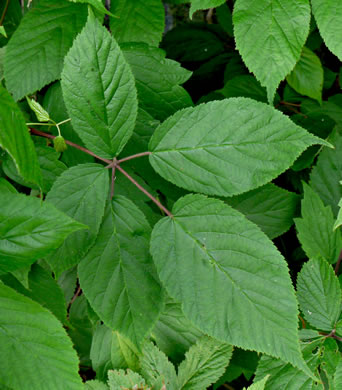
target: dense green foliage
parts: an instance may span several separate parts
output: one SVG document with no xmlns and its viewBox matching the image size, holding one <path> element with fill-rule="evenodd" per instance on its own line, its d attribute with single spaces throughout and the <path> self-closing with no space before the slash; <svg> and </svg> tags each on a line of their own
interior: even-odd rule
<svg viewBox="0 0 342 390">
<path fill-rule="evenodd" d="M 340 266 L 342 259 L 342 92 L 342 4 L 335 0 L 192 0 L 185 4 L 182 0 L 3 0 L 0 5 L 0 390 L 143 390 L 198 390 L 222 388 L 260 390 L 338 390 L 342 388 L 342 300 Z"/>
</svg>

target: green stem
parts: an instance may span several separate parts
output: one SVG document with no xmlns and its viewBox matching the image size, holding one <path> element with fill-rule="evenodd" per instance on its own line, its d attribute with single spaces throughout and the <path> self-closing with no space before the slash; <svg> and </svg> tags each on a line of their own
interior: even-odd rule
<svg viewBox="0 0 342 390">
<path fill-rule="evenodd" d="M 72 120 L 70 119 L 72 118 L 68 118 L 68 119 L 62 121 L 56 124 L 56 125 L 60 125 L 59 126 Z"/>
</svg>

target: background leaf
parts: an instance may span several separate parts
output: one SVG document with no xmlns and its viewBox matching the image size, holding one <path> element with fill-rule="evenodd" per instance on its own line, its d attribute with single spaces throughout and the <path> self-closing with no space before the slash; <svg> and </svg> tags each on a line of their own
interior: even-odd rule
<svg viewBox="0 0 342 390">
<path fill-rule="evenodd" d="M 339 282 L 330 264 L 322 259 L 312 259 L 304 264 L 301 271 L 298 275 L 297 284 L 297 296 L 300 304 L 300 308 L 305 318 L 312 327 L 330 332 L 335 326 L 341 311 L 341 290 Z"/>
<path fill-rule="evenodd" d="M 255 74 L 256 78 L 260 81 L 261 85 L 267 87 L 267 94 L 269 102 L 273 101 L 275 92 L 279 84 L 291 71 L 300 57 L 301 51 L 309 33 L 310 17 L 310 5 L 308 0 L 288 0 L 284 3 L 277 0 L 260 0 L 256 2 L 253 0 L 237 0 L 235 3 L 233 16 L 234 28 L 234 34 L 237 48 L 249 70 Z"/>
<path fill-rule="evenodd" d="M 321 62 L 319 58 L 314 52 L 304 46 L 300 58 L 293 70 L 287 77 L 286 79 L 290 86 L 297 92 L 302 95 L 305 95 L 311 98 L 317 100 L 320 104 L 322 101 L 322 97 L 323 81 L 324 77 L 323 68 Z"/>
<path fill-rule="evenodd" d="M 233 207 L 242 213 L 251 221 L 258 225 L 264 233 L 266 233 L 269 238 L 272 239 L 286 232 L 293 225 L 293 218 L 295 215 L 299 205 L 299 196 L 292 192 L 287 191 L 271 183 L 270 183 L 241 195 L 238 195 L 227 199 L 226 202 Z"/>
<path fill-rule="evenodd" d="M 51 205 L 36 198 L 8 192 L 0 193 L 0 273 L 6 273 L 33 263 L 38 259 L 50 253 L 55 249 L 59 247 L 70 233 L 86 228 L 85 226 L 72 219 L 55 208 Z"/>
<path fill-rule="evenodd" d="M 124 55 L 131 68 L 135 78 L 136 87 L 138 92 L 139 106 L 156 119 L 163 120 L 174 113 L 179 109 L 193 105 L 191 98 L 187 91 L 179 85 L 190 79 L 191 72 L 181 67 L 179 63 L 165 58 L 165 53 L 160 49 L 152 47 L 142 43 L 136 43 L 134 44 L 125 44 L 121 45 Z"/>
<path fill-rule="evenodd" d="M 82 164 L 68 169 L 56 180 L 46 198 L 47 202 L 51 203 L 58 209 L 62 211 L 76 220 L 87 225 L 88 229 L 85 231 L 75 233 L 68 238 L 59 249 L 50 255 L 47 260 L 55 273 L 57 277 L 63 272 L 79 262 L 83 257 L 95 240 L 103 217 L 105 205 L 108 194 L 109 182 L 108 172 L 101 164 Z"/>
<path fill-rule="evenodd" d="M 94 245 L 79 265 L 78 270 L 81 286 L 92 307 L 107 326 L 121 333 L 130 339 L 134 344 L 139 345 L 155 323 L 162 307 L 162 290 L 157 278 L 152 260 L 148 251 L 150 232 L 150 227 L 141 211 L 129 200 L 120 196 L 116 196 L 112 204 L 108 205 L 101 228 Z"/>
<path fill-rule="evenodd" d="M 252 223 L 246 219 L 238 212 L 219 200 L 207 198 L 201 195 L 188 195 L 176 202 L 173 208 L 174 218 L 164 218 L 156 224 L 153 230 L 151 242 L 151 250 L 161 281 L 169 293 L 182 303 L 184 312 L 194 324 L 206 333 L 218 339 L 245 349 L 251 349 L 278 357 L 295 365 L 303 368 L 298 342 L 297 327 L 297 304 L 285 261 L 267 237 Z M 277 343 L 272 343 L 276 336 Z"/>
<path fill-rule="evenodd" d="M 13 94 L 15 101 L 40 89 L 51 82 L 59 78 L 62 70 L 64 57 L 71 46 L 74 39 L 79 32 L 86 21 L 87 9 L 84 5 L 73 4 L 65 0 L 54 0 L 52 7 L 50 0 L 41 0 L 36 6 L 25 15 L 6 47 L 4 69 L 7 89 Z"/>
<path fill-rule="evenodd" d="M 207 9 L 217 7 L 224 3 L 226 1 L 224 0 L 192 0 L 189 14 L 190 18 L 192 18 L 194 13 L 199 10 Z"/>
<path fill-rule="evenodd" d="M 341 232 L 338 230 L 333 231 L 334 222 L 335 222 L 330 206 L 325 206 L 317 194 L 312 190 L 310 186 L 303 182 L 304 192 L 304 197 L 301 204 L 301 212 L 302 218 L 296 218 L 295 220 L 296 228 L 298 232 L 298 237 L 306 254 L 310 258 L 322 257 L 331 264 L 335 264 L 337 262 L 342 246 L 342 241 Z"/>
<path fill-rule="evenodd" d="M 186 354 L 185 358 L 178 368 L 178 378 L 181 390 L 200 390 L 204 388 L 208 388 L 211 384 L 217 381 L 221 377 L 224 372 L 226 367 L 229 363 L 232 354 L 233 348 L 230 344 L 223 343 L 209 337 L 205 336 L 198 340 L 196 344 L 192 346 Z"/>
<path fill-rule="evenodd" d="M 119 18 L 110 18 L 110 28 L 114 37 L 119 43 L 128 42 L 143 42 L 153 46 L 158 46 L 162 37 L 165 25 L 164 18 L 165 11 L 161 0 L 117 0 L 112 2 L 111 3 L 111 12 Z"/>
<path fill-rule="evenodd" d="M 65 103 L 71 118 L 73 127 L 85 144 L 87 148 L 104 158 L 112 158 L 120 152 L 132 134 L 137 113 L 137 102 L 133 76 L 117 44 L 106 29 L 93 16 L 88 19 L 85 27 L 75 40 L 71 49 L 66 56 L 62 76 L 62 86 Z"/>
<path fill-rule="evenodd" d="M 34 149 L 34 145 L 31 139 L 23 116 L 17 105 L 7 90 L 0 85 L 0 147 L 7 151 L 13 160 L 21 176 L 28 181 L 40 185 L 42 179 L 40 169 L 38 163 L 37 156 Z"/>
<path fill-rule="evenodd" d="M 193 191 L 224 196 L 230 196 L 242 193 L 267 183 L 288 168 L 299 155 L 309 146 L 313 144 L 325 144 L 325 141 L 318 139 L 296 125 L 278 111 L 267 105 L 245 98 L 233 98 L 220 101 L 216 101 L 179 111 L 165 121 L 157 128 L 150 141 L 149 150 L 153 153 L 148 157 L 154 169 L 164 178 L 181 187 Z"/>
<path fill-rule="evenodd" d="M 0 335 L 1 348 L 0 352 L 1 364 L 0 370 L 1 382 L 12 388 L 25 390 L 40 389 L 63 390 L 67 389 L 74 390 L 82 390 L 82 383 L 78 373 L 78 359 L 70 341 L 60 323 L 49 311 L 30 299 L 19 294 L 0 282 L 0 324 L 2 331 Z"/>
<path fill-rule="evenodd" d="M 342 41 L 336 37 L 341 36 L 342 32 L 342 27 L 341 23 L 342 17 L 342 4 L 333 0 L 311 0 L 312 7 L 312 11 L 318 26 L 321 35 L 326 45 L 329 49 L 333 53 L 342 61 Z"/>
</svg>

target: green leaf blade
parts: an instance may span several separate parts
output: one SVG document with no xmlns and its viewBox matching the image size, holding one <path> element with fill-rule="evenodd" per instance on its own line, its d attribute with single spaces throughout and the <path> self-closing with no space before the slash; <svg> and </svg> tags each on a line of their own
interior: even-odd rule
<svg viewBox="0 0 342 390">
<path fill-rule="evenodd" d="M 287 0 L 284 4 L 276 0 L 260 0 L 256 2 L 253 0 L 237 0 L 234 7 L 233 17 L 234 27 L 234 32 L 237 48 L 249 70 L 255 74 L 256 78 L 260 81 L 261 85 L 266 87 L 269 102 L 273 101 L 275 92 L 280 82 L 291 72 L 299 58 L 304 44 L 307 38 L 309 32 L 310 18 L 310 5 L 308 0 Z"/>
<path fill-rule="evenodd" d="M 0 282 L 0 323 L 2 331 L 0 335 L 1 350 L 0 355 L 2 363 L 0 369 L 1 382 L 10 387 L 25 390 L 40 389 L 63 390 L 67 389 L 74 390 L 83 390 L 82 382 L 78 372 L 78 358 L 66 333 L 59 321 L 47 310 L 36 303 L 14 291 Z"/>
<path fill-rule="evenodd" d="M 111 3 L 111 12 L 118 17 L 110 19 L 110 26 L 113 36 L 119 43 L 130 42 L 143 42 L 153 46 L 158 46 L 161 40 L 164 27 L 165 12 L 161 0 L 118 0 Z"/>
<path fill-rule="evenodd" d="M 178 368 L 178 378 L 181 390 L 200 390 L 204 388 L 208 388 L 211 384 L 217 381 L 223 374 L 227 365 L 228 365 L 232 355 L 233 349 L 231 345 L 221 342 L 206 336 L 205 336 L 198 340 L 196 344 L 192 346 L 186 354 L 185 358 Z"/>
<path fill-rule="evenodd" d="M 78 223 L 49 204 L 33 197 L 29 197 L 22 194 L 17 194 L 5 192 L 0 194 L 0 273 L 6 273 L 31 264 L 38 259 L 50 253 L 61 245 L 68 235 L 78 230 L 86 228 L 83 224 Z"/>
<path fill-rule="evenodd" d="M 118 45 L 106 29 L 94 17 L 90 17 L 85 27 L 75 40 L 73 45 L 66 57 L 62 75 L 62 89 L 66 106 L 72 120 L 72 124 L 75 130 L 87 147 L 102 158 L 112 158 L 120 152 L 132 134 L 137 114 L 137 100 L 134 79 L 129 67 L 124 58 Z"/>
<path fill-rule="evenodd" d="M 162 307 L 163 299 L 162 290 L 157 278 L 152 260 L 148 252 L 149 244 L 150 227 L 141 211 L 129 200 L 121 196 L 116 196 L 112 204 L 108 205 L 102 225 L 94 245 L 78 266 L 78 270 L 81 286 L 92 307 L 107 326 L 129 338 L 135 345 L 139 345 L 156 321 Z"/>
<path fill-rule="evenodd" d="M 28 181 L 40 185 L 42 179 L 37 157 L 36 153 L 34 149 L 34 145 L 31 139 L 23 116 L 17 105 L 7 90 L 0 85 L 0 147 L 7 151 L 13 160 L 21 176 Z"/>
<path fill-rule="evenodd" d="M 342 7 L 340 3 L 333 0 L 311 0 L 312 7 L 312 11 L 318 26 L 321 35 L 326 45 L 333 54 L 335 54 L 342 62 L 342 45 L 341 40 L 336 37 L 341 36 L 342 32 L 341 19 L 342 21 Z"/>
<path fill-rule="evenodd" d="M 64 57 L 72 44 L 73 40 L 84 24 L 86 20 L 87 8 L 82 5 L 73 4 L 64 0 L 55 0 L 52 7 L 50 0 L 43 0 L 25 15 L 20 25 L 13 35 L 6 47 L 4 70 L 7 88 L 13 95 L 15 100 L 18 100 L 25 96 L 33 93 L 53 81 L 59 78 L 62 70 Z"/>
<path fill-rule="evenodd" d="M 191 191 L 201 192 L 210 195 L 230 196 L 242 193 L 265 184 L 286 170 L 307 147 L 313 144 L 327 144 L 326 142 L 309 134 L 303 129 L 297 126 L 286 117 L 278 111 L 267 105 L 247 98 L 233 98 L 225 100 L 216 101 L 179 111 L 160 125 L 156 130 L 150 141 L 149 148 L 152 154 L 148 157 L 153 167 L 161 176 L 175 184 Z"/>
<path fill-rule="evenodd" d="M 304 196 L 301 209 L 302 218 L 296 218 L 295 223 L 299 239 L 305 252 L 309 258 L 316 258 L 321 257 L 333 265 L 337 262 L 342 246 L 342 241 L 341 232 L 338 230 L 333 230 L 335 220 L 330 206 L 324 206 L 323 202 L 320 198 L 309 185 L 303 183 L 304 191 Z"/>
<path fill-rule="evenodd" d="M 329 263 L 322 259 L 313 259 L 303 265 L 302 271 L 298 274 L 297 285 L 297 294 L 301 309 L 306 320 L 313 326 L 319 329 L 330 332 L 334 327 L 339 317 L 341 310 L 341 290 L 339 281 Z"/>
<path fill-rule="evenodd" d="M 302 368 L 303 363 L 299 349 L 297 329 L 297 306 L 293 288 L 289 277 L 288 270 L 283 258 L 267 238 L 255 225 L 248 221 L 238 212 L 218 200 L 207 198 L 201 195 L 189 195 L 177 201 L 173 210 L 174 218 L 165 218 L 158 222 L 152 233 L 151 250 L 160 278 L 170 295 L 182 303 L 185 314 L 200 330 L 218 339 L 246 349 L 251 349 L 278 357 Z M 276 337 L 277 343 L 273 342 Z"/>
<path fill-rule="evenodd" d="M 63 245 L 59 248 L 46 259 L 58 277 L 64 271 L 77 264 L 83 257 L 96 238 L 102 219 L 104 212 L 106 200 L 108 195 L 109 183 L 108 171 L 101 165 L 88 163 L 89 164 L 83 164 L 70 168 L 62 173 L 55 182 L 52 187 L 46 198 L 47 202 L 51 203 L 58 209 L 62 211 L 76 220 L 87 225 L 89 229 L 81 232 L 77 232 L 73 234 L 64 241 Z"/>
</svg>

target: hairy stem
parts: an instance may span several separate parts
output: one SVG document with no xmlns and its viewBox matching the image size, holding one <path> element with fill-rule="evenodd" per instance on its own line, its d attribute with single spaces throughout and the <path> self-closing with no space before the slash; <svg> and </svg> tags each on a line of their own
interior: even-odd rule
<svg viewBox="0 0 342 390">
<path fill-rule="evenodd" d="M 172 213 L 167 209 L 154 197 L 137 182 L 123 169 L 119 166 L 121 165 L 116 165 L 116 168 L 141 191 L 153 201 L 164 213 L 170 217 L 173 217 Z"/>
<path fill-rule="evenodd" d="M 0 20 L 0 26 L 2 26 L 8 9 L 9 4 L 9 0 L 6 0 L 6 3 L 2 14 Z"/>
<path fill-rule="evenodd" d="M 111 160 L 105 159 L 95 154 L 89 150 L 79 145 L 67 140 L 65 140 L 66 144 L 67 144 L 88 154 L 98 159 L 107 163 L 107 164 L 111 164 L 112 162 Z M 47 138 L 52 139 L 53 139 L 57 136 L 54 136 L 54 135 L 42 132 L 33 128 L 30 128 L 32 134 Z"/>
</svg>

